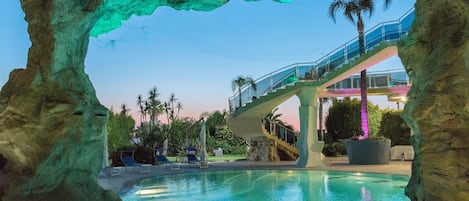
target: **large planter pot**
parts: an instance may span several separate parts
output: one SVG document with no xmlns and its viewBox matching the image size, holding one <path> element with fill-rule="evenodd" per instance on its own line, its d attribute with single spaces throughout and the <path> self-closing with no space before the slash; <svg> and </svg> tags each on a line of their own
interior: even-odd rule
<svg viewBox="0 0 469 201">
<path fill-rule="evenodd" d="M 378 140 L 345 140 L 346 144 L 346 148 L 349 161 L 349 164 L 358 164 L 362 165 L 377 164 L 388 164 L 390 160 L 390 153 L 391 141 L 388 139 L 382 139 Z"/>
</svg>

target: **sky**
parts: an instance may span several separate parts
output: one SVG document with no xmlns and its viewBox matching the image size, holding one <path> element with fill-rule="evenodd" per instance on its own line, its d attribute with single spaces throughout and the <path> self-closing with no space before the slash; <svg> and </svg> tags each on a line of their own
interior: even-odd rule
<svg viewBox="0 0 469 201">
<path fill-rule="evenodd" d="M 184 107 L 179 116 L 198 118 L 201 113 L 228 109 L 228 98 L 234 94 L 230 82 L 239 75 L 248 76 L 256 79 L 277 69 L 294 63 L 314 61 L 348 41 L 357 35 L 355 26 L 340 13 L 336 14 L 336 24 L 328 14 L 328 8 L 332 0 L 294 0 L 289 3 L 278 3 L 268 0 L 249 2 L 241 0 L 232 0 L 225 5 L 211 12 L 189 11 L 177 11 L 168 7 L 160 7 L 150 16 L 134 17 L 123 23 L 122 27 L 96 38 L 90 38 L 85 68 L 96 90 L 98 98 L 104 106 L 118 110 L 122 104 L 126 104 L 137 121 L 138 111 L 136 104 L 138 93 L 147 98 L 149 89 L 156 86 L 160 94 L 160 100 L 166 101 L 173 92 Z M 24 68 L 27 61 L 27 52 L 30 45 L 26 22 L 18 0 L 5 0 L 0 7 L 0 24 L 3 28 L 0 32 L 0 86 L 4 85 L 8 78 L 9 72 L 16 68 Z M 388 9 L 384 9 L 383 1 L 377 0 L 375 12 L 370 18 L 365 17 L 365 29 L 371 28 L 379 23 L 397 19 L 412 7 L 416 0 L 394 0 Z M 298 129 L 299 121 L 298 111 L 299 101 L 294 97 L 278 107 L 283 120 Z M 399 58 L 395 56 L 372 68 L 378 70 L 403 68 Z M 387 102 L 386 97 L 369 97 L 369 100 L 383 108 L 396 108 L 396 102 Z"/>
</svg>

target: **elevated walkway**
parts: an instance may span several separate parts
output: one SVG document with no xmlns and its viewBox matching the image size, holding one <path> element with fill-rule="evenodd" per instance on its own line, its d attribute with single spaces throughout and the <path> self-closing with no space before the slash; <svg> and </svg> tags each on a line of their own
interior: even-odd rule
<svg viewBox="0 0 469 201">
<path fill-rule="evenodd" d="M 302 155 L 312 154 L 311 149 L 318 153 L 322 148 L 322 142 L 318 142 L 316 134 L 316 106 L 318 97 L 329 97 L 346 96 L 337 90 L 337 84 L 349 77 L 353 81 L 353 75 L 397 54 L 397 42 L 406 36 L 414 19 L 414 10 L 412 9 L 397 20 L 382 23 L 365 32 L 365 54 L 359 55 L 358 37 L 348 42 L 314 62 L 293 64 L 268 74 L 256 80 L 256 91 L 250 86 L 246 86 L 241 89 L 241 93 L 229 98 L 230 115 L 227 120 L 227 124 L 237 135 L 248 138 L 265 135 L 261 123 L 262 118 L 283 102 L 295 95 L 299 97 L 301 103 L 300 110 L 300 134 L 300 139 L 297 147 L 301 152 L 299 165 L 310 167 L 312 158 L 301 159 Z M 396 80 L 389 79 L 387 90 L 381 90 L 369 89 L 370 94 L 374 90 L 378 93 L 385 94 L 395 97 L 407 93 L 409 82 L 396 86 L 390 83 L 401 83 Z M 349 88 L 357 91 L 353 86 Z M 317 161 L 318 156 L 314 156 Z"/>
</svg>

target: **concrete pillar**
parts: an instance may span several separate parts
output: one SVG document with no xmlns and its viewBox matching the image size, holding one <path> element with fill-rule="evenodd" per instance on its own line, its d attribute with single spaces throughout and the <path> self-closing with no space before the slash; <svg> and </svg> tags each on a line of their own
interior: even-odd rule
<svg viewBox="0 0 469 201">
<path fill-rule="evenodd" d="M 316 87 L 312 86 L 303 89 L 296 94 L 300 100 L 301 106 L 299 107 L 300 123 L 300 137 L 297 143 L 297 148 L 298 146 L 300 156 L 296 162 L 296 166 L 307 167 L 316 167 L 325 166 L 321 159 L 321 152 L 324 146 L 324 142 L 318 141 L 317 130 L 317 103 L 318 95 Z"/>
</svg>

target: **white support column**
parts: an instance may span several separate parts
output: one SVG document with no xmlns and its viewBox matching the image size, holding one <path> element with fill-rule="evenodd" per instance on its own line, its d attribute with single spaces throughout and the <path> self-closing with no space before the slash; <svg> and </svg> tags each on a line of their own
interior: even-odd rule
<svg viewBox="0 0 469 201">
<path fill-rule="evenodd" d="M 300 122 L 300 137 L 297 145 L 300 155 L 296 163 L 297 166 L 306 167 L 316 167 L 325 166 L 321 159 L 321 152 L 324 146 L 324 142 L 318 141 L 317 130 L 317 103 L 318 95 L 316 87 L 312 86 L 311 87 L 305 88 L 296 94 L 299 97 L 301 105 L 299 108 Z"/>
</svg>

